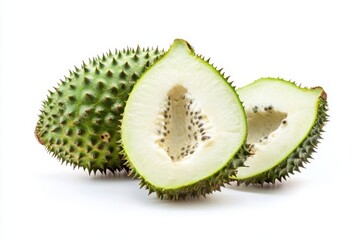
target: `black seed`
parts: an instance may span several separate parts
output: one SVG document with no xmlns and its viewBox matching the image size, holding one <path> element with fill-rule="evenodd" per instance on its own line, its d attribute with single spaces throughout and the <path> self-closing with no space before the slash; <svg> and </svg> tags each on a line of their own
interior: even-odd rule
<svg viewBox="0 0 360 240">
<path fill-rule="evenodd" d="M 193 104 L 193 100 L 190 100 L 190 104 Z"/>
<path fill-rule="evenodd" d="M 202 132 L 201 134 L 203 137 L 206 133 L 207 132 Z"/>
<path fill-rule="evenodd" d="M 190 154 L 193 154 L 194 153 L 193 149 L 191 152 L 190 150 Z"/>
<path fill-rule="evenodd" d="M 199 124 L 199 121 L 194 122 L 197 124 Z"/>
<path fill-rule="evenodd" d="M 268 110 L 270 111 L 274 108 L 271 106 L 272 105 L 268 106 Z"/>
<path fill-rule="evenodd" d="M 167 130 L 167 128 L 168 127 L 164 126 L 164 130 Z"/>
<path fill-rule="evenodd" d="M 170 130 L 169 131 L 168 129 L 167 134 L 170 134 Z"/>
<path fill-rule="evenodd" d="M 203 117 L 202 116 L 198 116 L 198 118 L 200 121 Z"/>
<path fill-rule="evenodd" d="M 259 142 L 262 142 L 262 139 L 260 139 Z"/>
<path fill-rule="evenodd" d="M 188 115 L 188 111 L 186 111 L 186 115 Z"/>
<path fill-rule="evenodd" d="M 206 136 L 202 136 L 201 140 L 204 141 L 206 140 Z"/>
<path fill-rule="evenodd" d="M 182 99 L 185 99 L 185 95 L 184 96 L 183 94 Z"/>
<path fill-rule="evenodd" d="M 195 115 L 198 115 L 199 113 L 199 111 L 197 111 L 196 110 Z"/>
<path fill-rule="evenodd" d="M 194 136 L 194 139 L 197 140 L 197 136 Z"/>
<path fill-rule="evenodd" d="M 185 147 L 182 147 L 181 150 L 185 150 Z"/>
<path fill-rule="evenodd" d="M 182 151 L 181 156 L 184 156 L 184 152 L 183 153 Z"/>
<path fill-rule="evenodd" d="M 187 148 L 190 148 L 190 145 L 188 145 Z"/>
<path fill-rule="evenodd" d="M 286 124 L 287 122 L 288 121 L 284 120 L 283 119 L 282 124 Z"/>
<path fill-rule="evenodd" d="M 165 133 L 163 133 L 163 136 L 166 137 L 168 135 Z"/>
<path fill-rule="evenodd" d="M 160 141 L 163 142 L 166 140 L 162 138 Z"/>
<path fill-rule="evenodd" d="M 264 111 L 267 111 L 269 109 L 266 107 L 265 106 Z"/>
<path fill-rule="evenodd" d="M 204 130 L 204 128 L 201 128 L 200 131 L 201 134 Z"/>
<path fill-rule="evenodd" d="M 167 118 L 169 116 L 166 114 L 164 114 L 164 117 Z"/>
<path fill-rule="evenodd" d="M 193 112 L 190 112 L 190 115 L 193 115 Z"/>
<path fill-rule="evenodd" d="M 265 136 L 264 139 L 268 139 L 268 136 Z"/>
<path fill-rule="evenodd" d="M 191 126 L 188 126 L 188 129 L 191 130 Z"/>
<path fill-rule="evenodd" d="M 174 160 L 174 158 L 175 157 L 171 156 L 171 159 Z"/>
<path fill-rule="evenodd" d="M 198 126 L 200 129 L 203 125 L 203 123 L 200 123 Z"/>
</svg>

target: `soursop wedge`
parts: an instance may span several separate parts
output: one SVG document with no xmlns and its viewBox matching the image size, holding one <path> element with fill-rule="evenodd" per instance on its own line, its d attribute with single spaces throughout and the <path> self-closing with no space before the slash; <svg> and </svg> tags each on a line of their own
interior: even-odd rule
<svg viewBox="0 0 360 240">
<path fill-rule="evenodd" d="M 243 102 L 247 116 L 248 130 L 248 143 L 250 144 L 252 153 L 243 164 L 248 167 L 239 168 L 235 179 L 240 183 L 249 184 L 254 184 L 275 183 L 277 180 L 282 181 L 301 168 L 308 162 L 318 145 L 324 125 L 328 121 L 327 108 L 327 96 L 325 92 L 321 87 L 309 88 L 303 88 L 298 86 L 294 83 L 280 79 L 270 78 L 263 78 L 237 90 L 240 98 Z"/>
</svg>

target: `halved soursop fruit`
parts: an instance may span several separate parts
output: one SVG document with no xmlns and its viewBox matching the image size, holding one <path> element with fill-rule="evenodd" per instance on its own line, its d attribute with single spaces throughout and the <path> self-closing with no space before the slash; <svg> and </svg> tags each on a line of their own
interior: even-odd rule
<svg viewBox="0 0 360 240">
<path fill-rule="evenodd" d="M 302 88 L 291 82 L 280 79 L 270 78 L 263 78 L 237 90 L 240 98 L 244 105 L 247 116 L 248 128 L 248 144 L 250 144 L 252 155 L 247 158 L 245 163 L 246 167 L 239 168 L 235 179 L 240 183 L 253 184 L 275 183 L 277 180 L 281 181 L 300 169 L 306 163 L 308 163 L 320 140 L 324 124 L 328 121 L 327 108 L 327 96 L 325 92 L 321 87 L 309 88 Z"/>
<path fill-rule="evenodd" d="M 241 153 L 234 160 L 234 155 L 243 151 L 247 132 L 245 112 L 235 91 L 220 72 L 201 57 L 197 56 L 190 45 L 184 40 L 176 39 L 166 54 L 146 72 L 142 76 L 136 84 L 128 99 L 124 112 L 121 129 L 121 143 L 128 159 L 128 165 L 134 176 L 141 179 L 140 187 L 146 186 L 150 193 L 155 192 L 159 198 L 173 200 L 204 196 L 220 188 L 234 177 L 239 164 L 243 161 Z"/>
<path fill-rule="evenodd" d="M 35 133 L 38 140 L 51 153 L 62 162 L 85 169 L 91 172 L 121 171 L 124 167 L 124 156 L 118 154 L 122 150 L 118 144 L 120 136 L 118 132 L 118 126 L 127 98 L 136 81 L 148 67 L 154 63 L 164 52 L 157 49 L 142 49 L 138 47 L 134 49 L 128 48 L 121 51 L 109 52 L 101 57 L 94 58 L 79 68 L 75 67 L 75 71 L 70 71 L 70 76 L 65 78 L 53 91 L 49 91 L 49 95 L 43 103 L 42 109 L 36 126 Z"/>
</svg>

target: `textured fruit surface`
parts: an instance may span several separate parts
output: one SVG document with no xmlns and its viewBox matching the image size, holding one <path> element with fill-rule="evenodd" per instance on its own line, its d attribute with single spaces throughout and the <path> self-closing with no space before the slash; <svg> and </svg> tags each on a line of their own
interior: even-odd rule
<svg viewBox="0 0 360 240">
<path fill-rule="evenodd" d="M 190 45 L 184 40 L 176 39 L 166 54 L 144 74 L 136 84 L 129 97 L 124 113 L 121 130 L 121 142 L 128 158 L 128 165 L 135 177 L 139 177 L 141 181 L 140 185 L 148 189 L 150 193 L 155 192 L 160 199 L 180 199 L 203 196 L 221 188 L 235 176 L 236 170 L 244 160 L 246 153 L 245 145 L 247 130 L 245 113 L 240 101 L 234 89 L 221 72 L 215 68 L 201 57 L 197 56 Z"/>
<path fill-rule="evenodd" d="M 247 116 L 248 128 L 248 142 L 250 145 L 252 154 L 244 164 L 248 167 L 239 168 L 236 178 L 238 183 L 253 184 L 275 183 L 277 180 L 282 181 L 295 171 L 299 172 L 301 167 L 311 159 L 311 156 L 315 151 L 320 140 L 324 125 L 328 121 L 327 108 L 327 97 L 325 92 L 321 87 L 309 88 L 302 88 L 291 82 L 280 79 L 268 78 L 264 78 L 258 80 L 251 84 L 237 90 L 240 97 L 244 104 Z"/>
<path fill-rule="evenodd" d="M 121 51 L 109 52 L 97 58 L 89 59 L 89 62 L 74 70 L 56 87 L 54 91 L 50 91 L 48 96 L 43 105 L 35 131 L 36 136 L 40 143 L 44 145 L 48 151 L 61 161 L 76 167 L 86 169 L 91 173 L 122 170 L 125 162 L 124 157 L 118 153 L 122 150 L 118 144 L 120 136 L 118 132 L 118 126 L 129 94 L 140 75 L 164 53 L 156 49 L 138 49 L 125 49 Z"/>
</svg>

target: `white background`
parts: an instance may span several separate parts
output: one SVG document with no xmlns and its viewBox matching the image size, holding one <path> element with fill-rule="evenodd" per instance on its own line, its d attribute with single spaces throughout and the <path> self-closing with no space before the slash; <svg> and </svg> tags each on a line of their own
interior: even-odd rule
<svg viewBox="0 0 360 240">
<path fill-rule="evenodd" d="M 358 227 L 360 211 L 359 186 L 359 124 L 360 10 L 355 1 L 182 1 L 80 1 L 0 0 L 0 138 L 0 239 L 127 239 L 131 238 L 188 239 L 212 237 L 222 239 L 339 239 L 359 239 Z M 204 199 L 175 202 L 157 200 L 154 195 L 147 196 L 147 191 L 138 189 L 138 181 L 131 180 L 122 174 L 115 176 L 90 176 L 86 173 L 61 164 L 50 156 L 36 140 L 33 133 L 40 107 L 49 89 L 53 86 L 76 65 L 87 59 L 110 49 L 141 46 L 157 46 L 167 49 L 175 38 L 184 38 L 192 44 L 197 52 L 211 58 L 217 66 L 222 66 L 239 87 L 261 77 L 280 77 L 293 80 L 305 86 L 322 86 L 328 92 L 330 121 L 314 160 L 304 169 L 285 183 L 261 188 L 231 186 Z"/>
</svg>

